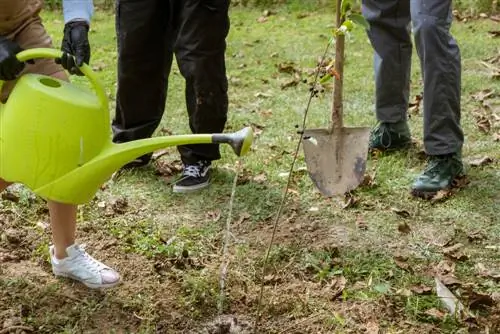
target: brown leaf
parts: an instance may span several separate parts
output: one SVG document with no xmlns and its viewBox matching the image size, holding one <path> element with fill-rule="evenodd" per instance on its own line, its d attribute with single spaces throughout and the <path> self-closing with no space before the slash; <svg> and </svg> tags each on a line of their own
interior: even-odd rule
<svg viewBox="0 0 500 334">
<path fill-rule="evenodd" d="M 488 32 L 491 36 L 492 37 L 500 37 L 500 30 L 495 30 L 493 31 L 488 31 Z"/>
<path fill-rule="evenodd" d="M 485 100 L 494 96 L 495 96 L 495 91 L 492 89 L 485 89 L 483 90 L 482 90 L 473 94 L 472 95 L 471 97 L 475 100 L 479 102 L 483 102 Z"/>
<path fill-rule="evenodd" d="M 474 310 L 480 309 L 484 309 L 486 305 L 486 307 L 490 307 L 496 304 L 491 295 L 482 293 L 475 292 L 474 290 L 470 289 L 467 290 L 469 291 L 464 292 L 464 295 L 467 296 L 468 300 L 468 304 L 469 308 Z"/>
<path fill-rule="evenodd" d="M 432 287 L 430 287 L 422 285 L 415 285 L 409 288 L 414 293 L 418 295 L 427 295 L 431 294 L 432 291 Z"/>
<path fill-rule="evenodd" d="M 341 275 L 342 276 L 338 276 L 334 277 L 328 286 L 329 290 L 332 292 L 331 299 L 332 300 L 334 300 L 341 296 L 346 286 L 347 281 L 345 277 Z"/>
<path fill-rule="evenodd" d="M 470 161 L 469 165 L 473 167 L 477 167 L 484 166 L 490 164 L 494 162 L 494 159 L 491 158 L 487 156 L 483 156 L 485 157 L 478 158 Z"/>
<path fill-rule="evenodd" d="M 281 84 L 280 87 L 283 91 L 284 90 L 291 87 L 297 86 L 300 82 L 301 81 L 300 78 L 294 78 L 292 79 L 287 81 Z"/>
<path fill-rule="evenodd" d="M 423 93 L 416 95 L 413 102 L 409 103 L 409 113 L 416 115 L 418 115 L 420 110 L 421 101 L 423 100 Z"/>
<path fill-rule="evenodd" d="M 486 235 L 481 231 L 473 231 L 467 233 L 467 237 L 469 241 L 469 242 L 473 242 L 480 241 L 486 239 Z"/>
<path fill-rule="evenodd" d="M 399 267 L 399 268 L 407 271 L 411 271 L 410 265 L 406 262 L 407 260 L 407 258 L 403 256 L 399 255 L 398 255 L 393 258 L 393 259 L 397 267 Z"/>
<path fill-rule="evenodd" d="M 395 208 L 391 208 L 391 211 L 398 215 L 399 216 L 405 218 L 410 218 L 410 213 L 406 210 Z"/>
<path fill-rule="evenodd" d="M 365 326 L 365 334 L 378 334 L 380 331 L 380 327 L 378 323 L 374 321 L 369 321 Z"/>
<path fill-rule="evenodd" d="M 215 210 L 217 211 L 209 211 L 206 213 L 207 219 L 214 221 L 212 222 L 217 222 L 219 221 L 221 217 L 221 213 L 220 210 Z"/>
<path fill-rule="evenodd" d="M 341 208 L 346 209 L 354 207 L 358 205 L 359 204 L 359 200 L 357 198 L 350 194 L 347 194 L 344 199 L 344 204 Z"/>
<path fill-rule="evenodd" d="M 441 311 L 436 308 L 432 308 L 427 310 L 423 313 L 434 318 L 441 320 L 445 317 L 446 314 L 445 313 Z"/>
<path fill-rule="evenodd" d="M 362 216 L 358 216 L 356 221 L 356 225 L 359 229 L 363 230 L 367 230 L 368 229 L 368 225 Z"/>
<path fill-rule="evenodd" d="M 128 201 L 126 197 L 121 196 L 112 200 L 111 205 L 112 212 L 118 214 L 123 214 L 127 211 L 128 205 Z"/>
<path fill-rule="evenodd" d="M 468 258 L 461 250 L 464 244 L 458 243 L 454 245 L 443 249 L 443 254 L 448 257 L 454 260 L 461 261 L 468 259 Z"/>
<path fill-rule="evenodd" d="M 495 280 L 500 280 L 500 273 L 495 273 L 487 269 L 486 268 L 482 263 L 478 263 L 475 265 L 475 269 L 478 275 L 483 277 Z"/>
<path fill-rule="evenodd" d="M 403 234 L 409 234 L 411 231 L 411 229 L 407 222 L 403 222 L 398 225 L 398 231 Z"/>
<path fill-rule="evenodd" d="M 4 191 L 1 196 L 3 200 L 5 200 L 17 203 L 20 199 L 20 197 L 13 193 L 9 191 Z"/>
<path fill-rule="evenodd" d="M 452 192 L 448 190 L 441 190 L 437 192 L 431 199 L 432 202 L 437 202 L 442 201 L 448 198 L 452 195 Z"/>
<path fill-rule="evenodd" d="M 374 174 L 365 174 L 364 178 L 361 184 L 360 183 L 360 187 L 366 187 L 370 188 L 375 186 L 376 184 L 375 182 L 376 172 L 372 173 Z"/>
<path fill-rule="evenodd" d="M 296 69 L 296 64 L 292 62 L 283 62 L 285 63 L 280 63 L 276 65 L 278 69 L 278 72 L 292 74 L 296 72 L 300 72 L 300 70 Z"/>
<path fill-rule="evenodd" d="M 483 116 L 477 116 L 476 119 L 476 124 L 479 130 L 480 131 L 486 134 L 490 132 L 491 128 L 491 123 L 489 119 L 487 117 Z"/>
<path fill-rule="evenodd" d="M 261 184 L 265 183 L 267 181 L 267 177 L 265 173 L 261 173 L 257 175 L 252 178 L 254 182 Z"/>
<path fill-rule="evenodd" d="M 237 226 L 238 226 L 244 222 L 244 221 L 249 219 L 252 216 L 247 212 L 243 212 L 240 216 L 236 223 L 234 224 Z"/>
<path fill-rule="evenodd" d="M 167 177 L 172 176 L 182 171 L 183 168 L 180 160 L 176 160 L 169 162 L 160 160 L 156 160 L 154 164 L 155 168 L 155 174 L 160 176 Z"/>
</svg>

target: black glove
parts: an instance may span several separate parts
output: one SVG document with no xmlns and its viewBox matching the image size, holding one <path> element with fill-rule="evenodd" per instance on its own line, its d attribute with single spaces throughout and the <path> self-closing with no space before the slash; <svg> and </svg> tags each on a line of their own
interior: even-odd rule
<svg viewBox="0 0 500 334">
<path fill-rule="evenodd" d="M 25 63 L 20 61 L 16 58 L 16 54 L 24 50 L 18 45 L 18 44 L 0 35 L 0 80 L 7 81 L 16 79 L 18 75 L 22 72 L 25 66 Z"/>
<path fill-rule="evenodd" d="M 64 34 L 61 49 L 64 52 L 61 58 L 56 59 L 56 62 L 61 65 L 72 74 L 83 76 L 83 73 L 77 68 L 82 66 L 84 63 L 89 64 L 91 53 L 88 37 L 89 26 L 87 22 L 83 21 L 73 21 L 67 23 L 64 28 Z"/>
</svg>

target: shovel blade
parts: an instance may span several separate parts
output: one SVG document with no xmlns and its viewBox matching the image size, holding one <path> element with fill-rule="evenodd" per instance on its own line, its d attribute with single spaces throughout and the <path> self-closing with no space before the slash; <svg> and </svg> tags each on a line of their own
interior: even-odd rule
<svg viewBox="0 0 500 334">
<path fill-rule="evenodd" d="M 368 151 L 370 128 L 362 127 L 355 127 L 347 128 L 345 127 L 336 133 L 331 132 L 327 129 L 309 129 L 304 132 L 303 148 L 308 172 L 310 177 L 315 185 L 322 194 L 327 197 L 342 195 L 355 189 L 364 179 Z"/>
</svg>

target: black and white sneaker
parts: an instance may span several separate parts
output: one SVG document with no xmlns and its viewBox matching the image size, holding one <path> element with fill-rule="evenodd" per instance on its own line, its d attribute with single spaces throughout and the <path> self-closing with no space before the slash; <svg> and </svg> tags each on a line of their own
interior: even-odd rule
<svg viewBox="0 0 500 334">
<path fill-rule="evenodd" d="M 196 163 L 184 165 L 184 169 L 181 178 L 175 183 L 173 187 L 173 191 L 177 193 L 185 193 L 195 191 L 204 188 L 208 186 L 210 182 L 210 173 L 211 163 L 208 161 L 200 161 Z"/>
</svg>

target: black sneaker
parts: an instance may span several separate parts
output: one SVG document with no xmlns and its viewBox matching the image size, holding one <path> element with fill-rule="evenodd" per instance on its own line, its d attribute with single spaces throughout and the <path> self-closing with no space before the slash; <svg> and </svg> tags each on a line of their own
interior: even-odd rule
<svg viewBox="0 0 500 334">
<path fill-rule="evenodd" d="M 177 193 L 183 193 L 195 191 L 204 188 L 208 186 L 210 182 L 210 174 L 211 162 L 207 161 L 200 161 L 194 164 L 188 164 L 184 165 L 184 169 L 181 178 L 175 183 L 173 187 L 173 191 Z"/>
</svg>

